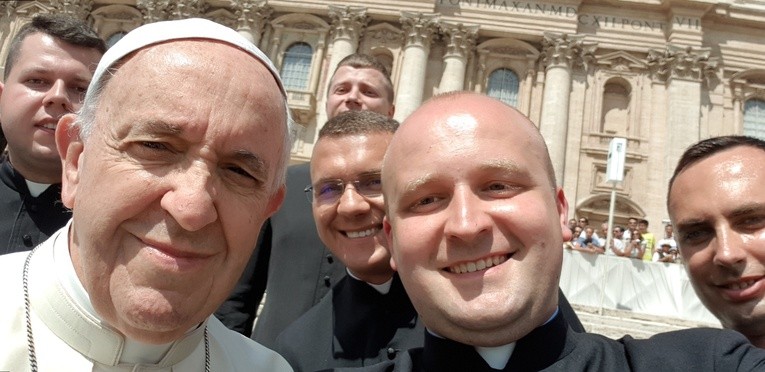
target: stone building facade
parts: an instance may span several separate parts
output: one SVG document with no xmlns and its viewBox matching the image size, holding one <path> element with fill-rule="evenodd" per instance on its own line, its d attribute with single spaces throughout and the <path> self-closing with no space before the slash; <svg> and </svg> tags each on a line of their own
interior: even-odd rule
<svg viewBox="0 0 765 372">
<path fill-rule="evenodd" d="M 434 94 L 463 89 L 488 93 L 520 109 L 538 125 L 548 145 L 558 181 L 563 187 L 571 205 L 571 216 L 588 216 L 591 222 L 606 221 L 612 184 L 605 177 L 609 141 L 615 137 L 627 138 L 625 179 L 616 185 L 616 222 L 625 222 L 628 216 L 647 217 L 655 234 L 662 236 L 661 221 L 667 218 L 665 206 L 666 186 L 676 161 L 687 146 L 706 137 L 728 134 L 765 135 L 765 1 L 653 0 L 566 0 L 562 1 L 452 0 L 323 1 L 319 0 L 51 0 L 47 1 L 0 1 L 0 59 L 4 62 L 11 36 L 34 14 L 44 12 L 67 12 L 90 21 L 102 37 L 111 43 L 140 24 L 166 19 L 204 17 L 232 27 L 265 50 L 281 70 L 289 91 L 289 101 L 296 125 L 296 140 L 292 150 L 292 162 L 308 162 L 320 126 L 325 122 L 326 84 L 338 62 L 350 53 L 361 52 L 374 55 L 390 68 L 395 89 L 396 118 L 401 120 Z"/>
</svg>

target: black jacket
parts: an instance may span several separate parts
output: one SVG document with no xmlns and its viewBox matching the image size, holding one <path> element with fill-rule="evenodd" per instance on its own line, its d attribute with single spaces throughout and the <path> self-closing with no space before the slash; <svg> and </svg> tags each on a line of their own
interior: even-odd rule
<svg viewBox="0 0 765 372">
<path fill-rule="evenodd" d="M 30 250 L 66 224 L 71 217 L 71 213 L 61 202 L 61 184 L 53 184 L 37 197 L 32 197 L 28 189 L 24 177 L 13 168 L 6 158 L 0 164 L 0 254 L 5 254 Z"/>
</svg>

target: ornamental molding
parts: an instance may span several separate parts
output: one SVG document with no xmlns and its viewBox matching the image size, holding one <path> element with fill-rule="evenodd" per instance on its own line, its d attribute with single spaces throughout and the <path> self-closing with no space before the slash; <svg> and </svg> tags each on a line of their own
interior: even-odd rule
<svg viewBox="0 0 765 372">
<path fill-rule="evenodd" d="M 365 35 L 365 41 L 370 42 L 374 45 L 400 46 L 403 41 L 403 31 L 387 23 L 383 23 L 368 27 L 364 33 Z"/>
<path fill-rule="evenodd" d="M 619 72 L 642 72 L 647 71 L 649 67 L 645 61 L 625 51 L 618 51 L 602 55 L 596 57 L 596 62 L 599 67 L 604 70 L 609 70 Z"/>
</svg>

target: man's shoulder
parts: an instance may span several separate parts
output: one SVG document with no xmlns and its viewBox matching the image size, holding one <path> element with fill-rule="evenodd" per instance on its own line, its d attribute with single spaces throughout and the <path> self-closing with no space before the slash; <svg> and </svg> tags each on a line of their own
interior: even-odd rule
<svg viewBox="0 0 765 372">
<path fill-rule="evenodd" d="M 234 370 L 248 370 L 248 368 L 256 368 L 268 371 L 292 371 L 292 369 L 283 357 L 274 351 L 236 332 L 232 331 L 227 328 L 215 317 L 211 316 L 208 322 L 208 329 L 211 342 L 216 346 L 218 352 L 224 355 L 232 366 L 242 366 L 245 368 L 237 368 Z"/>
<path fill-rule="evenodd" d="M 661 333 L 644 340 L 635 340 L 628 336 L 619 340 L 624 346 L 632 369 L 640 371 L 667 370 L 742 371 L 760 371 L 765 370 L 765 349 L 756 348 L 741 334 L 731 330 L 707 328 L 694 328 L 677 331 Z"/>
</svg>

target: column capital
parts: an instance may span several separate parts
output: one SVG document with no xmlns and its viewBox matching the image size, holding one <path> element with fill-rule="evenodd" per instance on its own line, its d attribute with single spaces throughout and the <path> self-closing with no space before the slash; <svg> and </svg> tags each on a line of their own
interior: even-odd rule
<svg viewBox="0 0 765 372">
<path fill-rule="evenodd" d="M 170 0 L 137 0 L 136 5 L 143 15 L 144 20 L 146 23 L 150 23 L 160 21 L 167 19 L 168 11 L 170 4 Z"/>
<path fill-rule="evenodd" d="M 171 2 L 169 7 L 167 8 L 169 16 L 173 19 L 182 19 L 198 17 L 204 14 L 208 6 L 207 2 L 204 0 L 177 0 Z"/>
<path fill-rule="evenodd" d="M 431 13 L 410 12 L 402 11 L 400 19 L 405 36 L 405 46 L 415 45 L 420 46 L 426 49 L 430 47 L 430 42 L 438 29 L 439 21 L 439 14 Z"/>
<path fill-rule="evenodd" d="M 237 31 L 250 30 L 259 34 L 262 30 L 264 26 L 264 21 L 270 18 L 274 11 L 272 7 L 267 4 L 267 0 L 241 0 L 234 3 L 235 14 L 237 17 Z"/>
<path fill-rule="evenodd" d="M 445 23 L 441 25 L 441 31 L 447 38 L 447 50 L 445 57 L 453 57 L 465 58 L 475 45 L 477 38 L 477 33 L 480 27 L 479 25 L 463 25 L 462 23 L 454 24 Z"/>
<path fill-rule="evenodd" d="M 71 15 L 79 19 L 85 19 L 89 15 L 93 5 L 94 0 L 51 0 L 51 5 L 55 7 L 60 13 L 67 14 Z"/>
<path fill-rule="evenodd" d="M 710 57 L 711 53 L 711 48 L 696 48 L 688 46 L 680 46 L 672 44 L 668 44 L 665 49 L 650 49 L 647 58 L 647 62 L 653 77 L 659 80 L 666 81 L 673 78 L 697 81 L 704 81 L 708 83 L 713 79 L 717 77 L 717 71 L 720 66 L 719 58 L 715 57 Z"/>
<path fill-rule="evenodd" d="M 343 6 L 329 5 L 329 15 L 332 20 L 332 39 L 346 39 L 356 43 L 361 35 L 362 30 L 367 24 L 369 20 L 366 7 L 358 6 Z"/>
<path fill-rule="evenodd" d="M 589 63 L 594 60 L 594 52 L 597 47 L 597 43 L 593 42 L 585 41 L 585 36 L 576 34 L 572 35 L 563 33 L 549 32 L 545 32 L 543 37 L 541 58 L 543 65 L 548 68 L 554 66 L 564 66 L 568 68 L 572 68 L 582 66 L 586 69 Z"/>
</svg>

